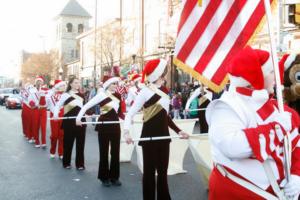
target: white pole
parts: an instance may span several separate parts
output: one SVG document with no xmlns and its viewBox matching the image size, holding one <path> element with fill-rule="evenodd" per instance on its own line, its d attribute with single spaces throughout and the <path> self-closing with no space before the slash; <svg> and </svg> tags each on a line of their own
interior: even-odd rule
<svg viewBox="0 0 300 200">
<path fill-rule="evenodd" d="M 185 111 L 191 112 L 194 111 L 202 111 L 207 109 L 205 108 L 202 108 L 198 109 L 186 109 Z"/>
<path fill-rule="evenodd" d="M 278 5 L 277 10 L 278 14 L 277 21 L 277 47 L 280 53 L 282 51 L 281 48 L 282 48 L 281 43 L 282 42 L 281 37 L 281 26 L 282 22 L 281 24 L 282 14 L 282 0 L 278 0 Z"/>
<path fill-rule="evenodd" d="M 82 124 L 120 124 L 124 122 L 125 121 L 99 121 L 95 122 L 82 122 Z"/>
<path fill-rule="evenodd" d="M 54 120 L 69 119 L 75 119 L 78 117 L 76 116 L 72 116 L 68 117 L 64 117 L 52 118 L 48 118 L 48 120 Z M 89 118 L 100 117 L 100 115 L 93 115 L 89 116 L 84 116 L 81 118 Z"/>
<path fill-rule="evenodd" d="M 176 135 L 174 136 L 167 136 L 153 137 L 139 138 L 131 139 L 135 142 L 144 141 L 156 141 L 160 140 L 175 139 L 181 139 L 181 136 L 180 135 Z M 189 135 L 189 138 L 201 137 L 204 135 L 202 134 L 191 134 L 193 135 Z M 127 141 L 122 140 L 121 142 L 125 143 Z"/>
<path fill-rule="evenodd" d="M 282 88 L 280 80 L 280 73 L 279 69 L 278 60 L 276 49 L 276 45 L 274 35 L 275 35 L 273 30 L 274 26 L 273 26 L 271 9 L 270 2 L 269 0 L 264 0 L 265 9 L 266 13 L 268 29 L 269 33 L 270 44 L 271 50 L 272 61 L 275 74 L 276 88 L 276 92 L 278 103 L 280 113 L 284 111 L 283 107 L 283 103 Z"/>
<path fill-rule="evenodd" d="M 276 88 L 276 92 L 278 104 L 279 112 L 284 112 L 282 89 L 280 78 L 280 74 L 278 62 L 278 59 L 276 51 L 276 45 L 274 35 L 272 18 L 270 2 L 269 0 L 264 0 L 264 4 L 267 18 L 267 23 L 269 32 L 269 36 L 271 49 L 272 61 L 275 74 Z M 287 181 L 289 181 L 291 175 L 290 171 L 291 155 L 291 141 L 289 137 L 289 132 L 284 138 L 284 155 L 285 169 Z"/>
</svg>

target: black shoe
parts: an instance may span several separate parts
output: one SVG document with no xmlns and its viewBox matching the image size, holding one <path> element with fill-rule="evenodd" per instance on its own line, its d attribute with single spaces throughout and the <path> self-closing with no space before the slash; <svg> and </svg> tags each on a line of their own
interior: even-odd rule
<svg viewBox="0 0 300 200">
<path fill-rule="evenodd" d="M 118 180 L 111 180 L 111 184 L 114 186 L 121 186 L 123 184 Z"/>
<path fill-rule="evenodd" d="M 110 187 L 111 186 L 111 182 L 108 180 L 104 180 L 103 182 L 102 180 L 102 185 L 105 187 Z"/>
</svg>

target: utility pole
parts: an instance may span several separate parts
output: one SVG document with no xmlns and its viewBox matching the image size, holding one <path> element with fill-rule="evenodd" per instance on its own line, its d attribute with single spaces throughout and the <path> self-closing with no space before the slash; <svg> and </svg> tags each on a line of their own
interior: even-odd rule
<svg viewBox="0 0 300 200">
<path fill-rule="evenodd" d="M 43 35 L 39 35 L 39 37 L 42 41 L 43 54 L 44 53 L 46 53 L 46 48 L 45 45 L 46 47 L 45 42 L 45 36 Z"/>
<path fill-rule="evenodd" d="M 278 17 L 277 21 L 278 19 L 277 28 L 277 46 L 278 52 L 282 52 L 282 44 L 283 40 L 282 39 L 282 35 L 281 30 L 282 32 L 283 13 L 282 11 L 283 7 L 283 2 L 282 0 L 278 0 L 278 11 L 277 9 L 278 15 Z"/>
<path fill-rule="evenodd" d="M 120 47 L 119 52 L 120 50 L 119 54 L 120 52 L 119 57 L 119 65 L 121 68 L 122 56 L 122 44 L 123 40 L 122 39 L 123 35 L 121 34 L 123 34 L 122 29 L 122 23 L 123 11 L 122 13 L 123 8 L 123 4 L 122 0 L 120 0 L 120 14 L 119 12 L 120 18 L 119 22 L 120 24 L 119 23 L 120 29 L 120 36 L 119 40 L 120 44 Z"/>
<path fill-rule="evenodd" d="M 141 61 L 142 69 L 143 71 L 144 63 L 144 34 L 145 36 L 144 29 L 144 0 L 141 0 Z"/>
<path fill-rule="evenodd" d="M 97 0 L 95 0 L 95 17 L 94 32 L 94 87 L 96 87 L 97 73 L 97 13 L 98 15 L 97 10 Z"/>
</svg>

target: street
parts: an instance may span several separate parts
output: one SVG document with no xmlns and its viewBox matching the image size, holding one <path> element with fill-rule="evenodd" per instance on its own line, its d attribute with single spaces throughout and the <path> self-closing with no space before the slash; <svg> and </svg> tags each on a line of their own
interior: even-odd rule
<svg viewBox="0 0 300 200">
<path fill-rule="evenodd" d="M 61 161 L 57 158 L 53 160 L 49 159 L 49 137 L 50 131 L 48 122 L 47 139 L 47 149 L 37 149 L 24 138 L 22 133 L 21 116 L 20 110 L 6 110 L 5 107 L 0 107 L 0 158 L 1 162 L 0 169 L 0 200 L 7 200 L 79 200 L 83 199 L 96 200 L 142 200 L 142 175 L 135 163 L 137 159 L 134 157 L 132 163 L 121 163 L 121 180 L 123 184 L 121 187 L 114 187 L 106 188 L 102 186 L 97 177 L 99 154 L 97 135 L 92 126 L 88 127 L 87 131 L 85 151 L 85 159 L 86 171 L 77 171 L 74 166 L 70 171 L 62 168 Z M 184 167 L 189 173 L 169 176 L 169 186 L 172 199 L 177 200 L 203 200 L 207 199 L 207 189 L 202 185 L 201 179 L 190 151 L 188 151 L 185 156 Z M 73 147 L 73 156 L 75 151 Z"/>
</svg>

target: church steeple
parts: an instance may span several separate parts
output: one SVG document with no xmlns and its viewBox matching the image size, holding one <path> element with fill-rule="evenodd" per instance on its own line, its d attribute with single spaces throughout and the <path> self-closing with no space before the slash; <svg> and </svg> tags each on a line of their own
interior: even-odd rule
<svg viewBox="0 0 300 200">
<path fill-rule="evenodd" d="M 55 19 L 56 21 L 56 47 L 62 60 L 64 64 L 79 59 L 79 46 L 77 43 L 76 37 L 83 32 L 88 30 L 89 26 L 89 20 L 92 16 L 75 0 L 70 0 Z"/>
<path fill-rule="evenodd" d="M 75 0 L 70 0 L 64 8 L 59 15 L 60 16 L 71 16 L 84 17 L 91 18 L 91 16 L 79 3 Z"/>
</svg>

